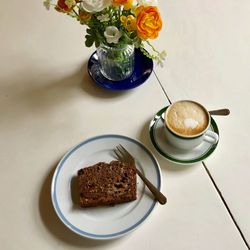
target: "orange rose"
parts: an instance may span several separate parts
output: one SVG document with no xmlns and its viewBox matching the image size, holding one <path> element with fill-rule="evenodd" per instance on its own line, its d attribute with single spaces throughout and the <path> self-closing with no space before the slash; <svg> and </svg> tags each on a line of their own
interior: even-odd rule
<svg viewBox="0 0 250 250">
<path fill-rule="evenodd" d="M 119 6 L 123 5 L 125 10 L 131 9 L 133 2 L 133 0 L 113 0 L 112 4 L 115 6 Z"/>
<path fill-rule="evenodd" d="M 137 19 L 136 23 L 137 27 L 137 31 L 138 37 L 139 37 L 144 40 L 149 39 L 147 38 L 153 39 L 157 38 L 158 34 L 162 27 L 162 22 L 160 14 L 156 6 L 139 6 L 141 7 L 137 7 L 135 11 Z"/>
<path fill-rule="evenodd" d="M 60 12 L 64 12 L 67 13 L 72 11 L 72 10 L 75 6 L 76 2 L 77 2 L 79 1 L 74 1 L 74 4 L 72 4 L 73 2 L 70 3 L 70 6 L 67 2 L 67 0 L 58 0 L 57 4 L 55 8 L 56 10 Z"/>
</svg>

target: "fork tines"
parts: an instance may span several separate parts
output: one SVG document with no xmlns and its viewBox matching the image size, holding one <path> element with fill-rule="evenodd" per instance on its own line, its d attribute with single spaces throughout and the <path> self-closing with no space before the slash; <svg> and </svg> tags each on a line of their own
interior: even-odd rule
<svg viewBox="0 0 250 250">
<path fill-rule="evenodd" d="M 126 162 L 132 164 L 134 164 L 134 158 L 120 143 L 117 147 L 116 145 L 116 149 L 114 149 L 114 152 L 120 161 Z"/>
<path fill-rule="evenodd" d="M 120 152 L 123 150 L 131 157 L 133 157 L 120 143 L 118 147 L 117 147 Z M 120 151 L 119 149 L 120 146 Z"/>
</svg>

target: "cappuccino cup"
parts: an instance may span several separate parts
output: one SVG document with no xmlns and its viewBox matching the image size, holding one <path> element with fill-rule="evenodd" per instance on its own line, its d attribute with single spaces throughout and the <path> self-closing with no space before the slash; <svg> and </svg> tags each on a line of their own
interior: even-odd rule
<svg viewBox="0 0 250 250">
<path fill-rule="evenodd" d="M 211 117 L 209 113 L 204 106 L 201 105 L 201 104 L 191 100 L 182 100 L 171 104 L 166 110 L 164 116 L 164 129 L 166 138 L 170 144 L 177 148 L 185 150 L 190 150 L 198 146 L 204 141 L 212 144 L 216 144 L 219 138 L 218 134 L 210 130 L 209 129 L 211 122 Z"/>
</svg>

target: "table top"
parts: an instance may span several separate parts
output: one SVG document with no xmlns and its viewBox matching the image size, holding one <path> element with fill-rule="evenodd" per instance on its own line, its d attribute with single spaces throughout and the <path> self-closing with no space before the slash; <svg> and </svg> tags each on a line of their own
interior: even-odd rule
<svg viewBox="0 0 250 250">
<path fill-rule="evenodd" d="M 249 21 L 250 2 L 246 0 L 240 2 L 232 0 L 215 2 L 207 1 L 159 1 L 164 27 L 156 43 L 158 50 L 167 50 L 167 58 L 164 67 L 154 65 L 154 71 L 145 83 L 134 89 L 123 91 L 112 91 L 99 87 L 92 81 L 87 72 L 87 62 L 94 49 L 84 47 L 84 28 L 66 16 L 54 11 L 47 12 L 41 2 L 28 0 L 25 3 L 15 0 L 2 3 L 0 11 L 1 56 L 0 63 L 0 112 L 1 116 L 0 129 L 0 164 L 2 173 L 0 177 L 0 194 L 2 198 L 0 210 L 0 240 L 3 249 L 95 249 L 217 249 L 238 250 L 249 249 L 250 239 L 250 189 L 249 152 L 250 144 L 247 133 L 250 123 L 250 115 L 247 107 L 250 94 L 249 79 L 250 38 Z M 169 198 L 165 206 L 157 205 L 148 219 L 134 231 L 123 237 L 117 239 L 104 241 L 93 240 L 82 237 L 69 230 L 58 218 L 53 207 L 50 194 L 52 177 L 57 164 L 65 153 L 79 143 L 89 138 L 106 134 L 115 134 L 127 136 L 140 141 L 151 151 L 158 161 L 162 172 L 162 192 Z M 230 108 L 231 114 L 227 117 L 214 117 L 220 132 L 220 141 L 213 154 L 202 162 L 186 166 L 182 166 L 169 162 L 159 154 L 150 141 L 149 124 L 157 112 L 170 103 L 182 99 L 192 99 L 200 102 L 210 110 L 218 108 Z"/>
</svg>

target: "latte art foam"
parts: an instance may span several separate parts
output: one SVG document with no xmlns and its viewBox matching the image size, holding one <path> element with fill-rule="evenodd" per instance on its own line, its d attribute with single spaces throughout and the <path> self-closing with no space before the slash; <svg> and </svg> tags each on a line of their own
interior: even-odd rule
<svg viewBox="0 0 250 250">
<path fill-rule="evenodd" d="M 184 120 L 184 124 L 186 128 L 190 128 L 193 129 L 199 125 L 199 122 L 191 118 L 188 118 Z"/>
<path fill-rule="evenodd" d="M 189 101 L 180 101 L 171 105 L 167 110 L 165 114 L 165 122 L 167 127 L 173 132 L 182 136 L 192 136 L 197 135 L 204 131 L 207 128 L 209 121 L 208 113 L 207 112 L 202 106 L 195 102 Z"/>
</svg>

